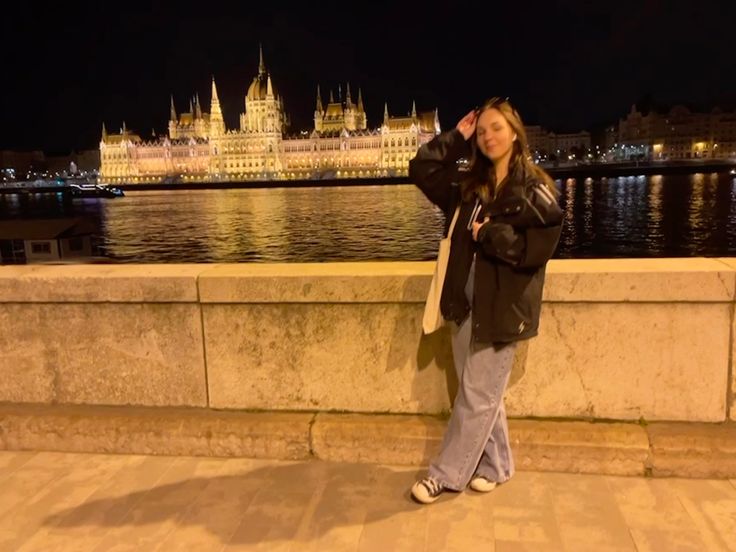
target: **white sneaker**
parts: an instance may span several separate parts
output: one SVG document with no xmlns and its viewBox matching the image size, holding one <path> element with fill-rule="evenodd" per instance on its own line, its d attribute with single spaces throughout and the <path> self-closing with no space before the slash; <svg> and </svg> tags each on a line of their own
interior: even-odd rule
<svg viewBox="0 0 736 552">
<path fill-rule="evenodd" d="M 414 484 L 411 489 L 411 493 L 415 500 L 423 504 L 429 504 L 435 502 L 445 490 L 441 483 L 432 477 L 428 476 Z"/>
<path fill-rule="evenodd" d="M 497 485 L 497 483 L 488 479 L 481 475 L 475 475 L 471 480 L 470 484 L 470 488 L 477 492 L 486 493 L 494 490 Z"/>
</svg>

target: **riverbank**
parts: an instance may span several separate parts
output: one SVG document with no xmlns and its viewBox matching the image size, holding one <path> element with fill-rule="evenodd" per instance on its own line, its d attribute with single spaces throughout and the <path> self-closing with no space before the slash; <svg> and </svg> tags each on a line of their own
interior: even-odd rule
<svg viewBox="0 0 736 552">
<path fill-rule="evenodd" d="M 573 178 L 588 177 L 592 178 L 649 175 L 677 175 L 703 173 L 707 174 L 714 173 L 727 173 L 736 170 L 736 160 L 730 161 L 720 160 L 694 162 L 688 161 L 635 163 L 579 165 L 567 167 L 544 167 L 554 178 Z"/>
<path fill-rule="evenodd" d="M 703 173 L 728 173 L 736 170 L 736 161 L 713 160 L 695 162 L 691 161 L 588 164 L 570 166 L 544 167 L 551 176 L 556 179 L 617 177 L 647 175 L 667 175 Z M 412 183 L 408 176 L 394 177 L 364 178 L 334 178 L 303 180 L 258 180 L 236 181 L 181 181 L 146 183 L 131 183 L 115 184 L 119 188 L 125 190 L 138 190 L 142 191 L 165 190 L 234 189 L 263 188 L 287 188 L 394 185 Z"/>
</svg>

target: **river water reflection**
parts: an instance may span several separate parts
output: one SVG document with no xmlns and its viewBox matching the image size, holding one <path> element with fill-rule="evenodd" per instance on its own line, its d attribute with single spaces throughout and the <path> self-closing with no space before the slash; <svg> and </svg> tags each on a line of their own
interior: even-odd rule
<svg viewBox="0 0 736 552">
<path fill-rule="evenodd" d="M 114 262 L 305 262 L 381 260 L 425 260 L 434 258 L 442 226 L 442 215 L 411 185 L 173 191 L 130 191 L 125 198 L 66 200 L 57 195 L 0 196 L 0 219 L 81 216 L 89 217 L 95 221 L 102 252 Z M 688 256 L 733 256 L 736 252 L 736 178 L 729 174 L 687 175 L 565 180 L 557 182 L 566 219 L 557 258 L 667 257 Z"/>
</svg>

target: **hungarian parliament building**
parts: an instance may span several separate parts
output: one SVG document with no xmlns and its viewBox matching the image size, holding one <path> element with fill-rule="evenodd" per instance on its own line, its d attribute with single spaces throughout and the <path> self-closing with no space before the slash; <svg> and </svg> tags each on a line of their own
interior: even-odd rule
<svg viewBox="0 0 736 552">
<path fill-rule="evenodd" d="M 386 105 L 381 127 L 368 129 L 361 90 L 354 102 L 348 85 L 343 99 L 341 92 L 336 102 L 331 92 L 325 106 L 317 86 L 313 130 L 295 135 L 287 135 L 288 120 L 283 100 L 266 69 L 261 51 L 258 71 L 245 95 L 245 112 L 240 114 L 240 129 L 226 130 L 215 82 L 213 77 L 209 114 L 203 111 L 197 95 L 190 101 L 189 112 L 177 113 L 172 96 L 167 136 L 145 140 L 124 126 L 118 134 L 108 133 L 103 125 L 100 147 L 100 181 L 110 183 L 136 183 L 190 181 L 230 181 L 386 177 L 407 175 L 409 162 L 420 146 L 440 132 L 437 110 L 417 113 L 414 104 L 410 115 L 402 117 L 390 116 Z"/>
</svg>

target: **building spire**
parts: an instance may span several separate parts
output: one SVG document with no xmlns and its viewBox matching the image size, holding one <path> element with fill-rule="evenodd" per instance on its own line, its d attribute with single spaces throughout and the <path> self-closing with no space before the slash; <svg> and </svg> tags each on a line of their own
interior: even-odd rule
<svg viewBox="0 0 736 552">
<path fill-rule="evenodd" d="M 263 44 L 259 43 L 259 76 L 265 75 L 266 71 L 263 55 L 262 45 Z"/>
<path fill-rule="evenodd" d="M 388 124 L 389 116 L 388 108 L 387 106 L 387 102 L 385 102 L 384 107 L 384 124 Z"/>
<path fill-rule="evenodd" d="M 364 108 L 363 104 L 362 93 L 361 88 L 359 88 L 358 93 L 358 108 L 359 112 L 364 112 Z"/>
<path fill-rule="evenodd" d="M 417 115 L 416 111 L 415 100 L 413 100 L 412 103 L 412 110 L 411 114 L 412 118 L 416 118 Z"/>
<path fill-rule="evenodd" d="M 196 93 L 195 98 L 195 102 L 196 118 L 201 120 L 202 116 L 202 112 L 200 103 L 198 93 Z"/>
<path fill-rule="evenodd" d="M 329 102 L 330 104 L 334 103 L 334 98 L 332 88 L 330 91 L 329 98 Z"/>
<path fill-rule="evenodd" d="M 267 96 L 269 97 L 273 96 L 273 89 L 270 74 L 270 72 L 267 77 Z"/>
<path fill-rule="evenodd" d="M 102 141 L 104 142 L 107 138 L 107 133 L 104 121 L 103 120 L 102 127 Z"/>
<path fill-rule="evenodd" d="M 321 98 L 320 89 L 320 87 L 318 83 L 317 88 L 316 107 L 316 111 L 321 113 L 323 110 L 322 102 Z"/>
<path fill-rule="evenodd" d="M 224 123 L 216 87 L 214 76 L 212 78 L 212 88 L 210 112 L 210 135 L 224 133 Z"/>
<path fill-rule="evenodd" d="M 213 103 L 216 102 L 219 104 L 219 99 L 217 93 L 214 76 L 212 76 L 212 92 L 211 96 L 212 100 L 211 100 Z"/>
<path fill-rule="evenodd" d="M 172 93 L 171 97 L 170 108 L 170 120 L 176 123 L 177 117 L 174 104 L 173 95 Z"/>
<path fill-rule="evenodd" d="M 342 93 L 341 84 L 338 84 L 338 100 L 341 104 L 342 102 Z"/>
<path fill-rule="evenodd" d="M 350 85 L 348 81 L 346 88 L 346 102 L 348 105 L 352 103 L 351 100 Z"/>
<path fill-rule="evenodd" d="M 122 129 L 121 134 L 126 135 L 127 133 L 127 129 L 125 121 L 123 121 Z"/>
</svg>

